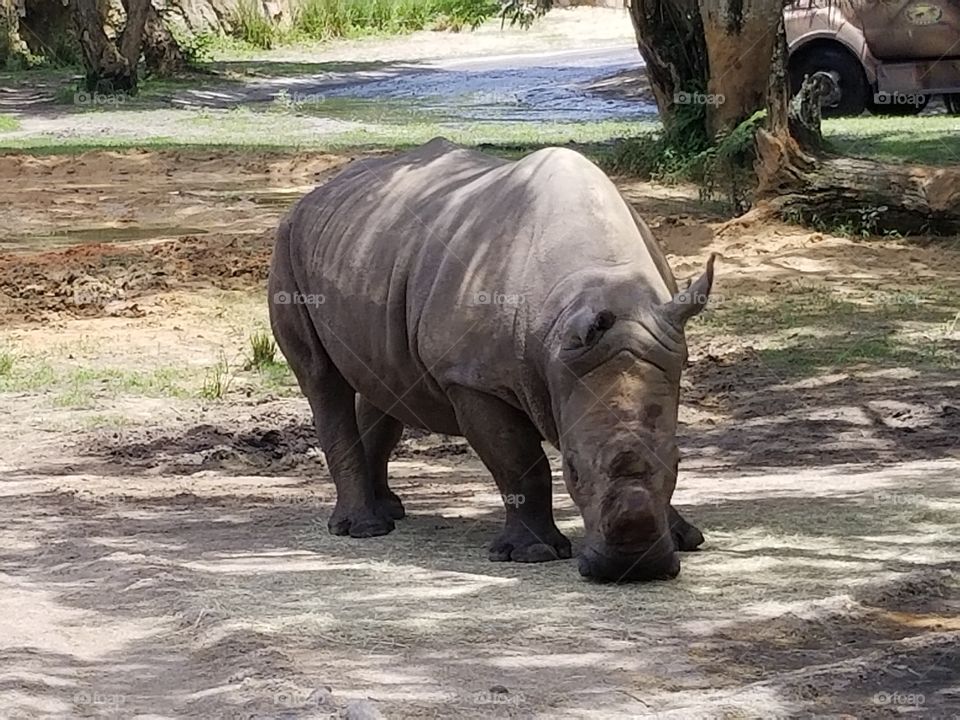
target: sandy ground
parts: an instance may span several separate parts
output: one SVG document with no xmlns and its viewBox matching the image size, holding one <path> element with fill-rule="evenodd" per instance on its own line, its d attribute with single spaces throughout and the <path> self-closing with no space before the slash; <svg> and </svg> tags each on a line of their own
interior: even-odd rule
<svg viewBox="0 0 960 720">
<path fill-rule="evenodd" d="M 693 276 L 711 251 L 722 255 L 714 308 L 691 331 L 691 364 L 684 382 L 678 505 L 708 536 L 703 551 L 687 555 L 676 581 L 616 587 L 584 583 L 571 560 L 535 566 L 488 563 L 485 550 L 503 515 L 494 485 L 460 439 L 408 433 L 390 468 L 409 515 L 388 537 L 366 540 L 334 539 L 324 529 L 334 493 L 309 425 L 307 406 L 286 374 L 269 379 L 243 365 L 250 333 L 265 326 L 263 287 L 273 228 L 287 203 L 347 161 L 337 156 L 126 152 L 63 158 L 0 157 L 0 477 L 0 716 L 12 718 L 228 718 L 437 717 L 589 718 L 956 717 L 960 714 L 960 399 L 956 369 L 909 354 L 852 362 L 835 353 L 794 373 L 776 359 L 802 357 L 818 340 L 801 300 L 814 296 L 839 320 L 825 348 L 839 346 L 874 318 L 870 309 L 882 300 L 917 305 L 891 321 L 894 341 L 955 349 L 959 252 L 950 245 L 845 239 L 760 221 L 726 222 L 684 189 L 623 182 L 623 190 L 654 227 L 679 278 Z M 559 526 L 578 542 L 582 525 L 557 478 Z M 218 366 L 230 380 L 220 399 L 204 391 Z"/>
</svg>

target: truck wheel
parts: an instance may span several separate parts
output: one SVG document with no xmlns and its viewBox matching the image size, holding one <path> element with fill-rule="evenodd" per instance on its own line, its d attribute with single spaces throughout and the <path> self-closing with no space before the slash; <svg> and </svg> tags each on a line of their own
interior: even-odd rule
<svg viewBox="0 0 960 720">
<path fill-rule="evenodd" d="M 901 117 L 919 114 L 929 104 L 930 95 L 920 95 L 905 93 L 876 93 L 868 102 L 868 108 L 873 115 L 897 116 Z"/>
<path fill-rule="evenodd" d="M 824 117 L 830 117 L 846 115 L 860 115 L 866 107 L 869 94 L 869 88 L 861 65 L 850 53 L 841 47 L 819 46 L 796 52 L 789 60 L 789 70 L 792 94 L 798 93 L 806 76 L 813 76 L 819 73 L 828 90 L 821 101 L 821 112 Z"/>
<path fill-rule="evenodd" d="M 952 94 L 948 94 L 944 95 L 944 99 L 947 110 L 954 115 L 960 115 L 960 93 L 956 93 Z"/>
</svg>

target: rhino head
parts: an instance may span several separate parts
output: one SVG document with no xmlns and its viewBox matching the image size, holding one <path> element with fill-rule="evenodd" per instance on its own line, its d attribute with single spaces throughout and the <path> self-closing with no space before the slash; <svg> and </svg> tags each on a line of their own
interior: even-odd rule
<svg viewBox="0 0 960 720">
<path fill-rule="evenodd" d="M 680 560 L 671 535 L 668 512 L 675 486 L 679 456 L 676 435 L 681 370 L 686 362 L 685 323 L 704 308 L 712 286 L 714 257 L 710 258 L 703 276 L 668 302 L 627 311 L 595 306 L 592 301 L 574 310 L 565 322 L 550 371 L 550 383 L 562 453 L 565 483 L 584 520 L 586 535 L 579 562 L 580 574 L 602 582 L 670 578 L 679 574 Z"/>
</svg>

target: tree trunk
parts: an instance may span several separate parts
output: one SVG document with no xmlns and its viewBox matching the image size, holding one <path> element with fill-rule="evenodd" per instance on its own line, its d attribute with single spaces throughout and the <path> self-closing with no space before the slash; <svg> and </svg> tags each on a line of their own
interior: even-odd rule
<svg viewBox="0 0 960 720">
<path fill-rule="evenodd" d="M 104 30 L 104 20 L 96 0 L 72 0 L 74 21 L 86 71 L 86 88 L 92 92 L 112 93 L 116 92 L 135 93 L 137 88 L 137 68 L 141 51 L 144 28 L 150 6 L 149 0 L 128 0 L 124 3 L 127 14 L 125 24 L 115 43 L 108 38 Z"/>
<path fill-rule="evenodd" d="M 94 92 L 132 91 L 136 84 L 135 78 L 131 73 L 129 65 L 115 44 L 109 39 L 104 31 L 104 23 L 96 0 L 73 0 L 74 21 L 86 71 L 86 88 Z"/>
<path fill-rule="evenodd" d="M 162 77 L 168 77 L 186 72 L 187 64 L 182 51 L 176 40 L 167 28 L 156 9 L 149 3 L 148 12 L 144 31 L 143 44 L 143 53 L 145 65 L 149 72 Z"/>
<path fill-rule="evenodd" d="M 772 68 L 780 37 L 778 30 L 783 24 L 783 6 L 779 0 L 701 0 L 700 11 L 710 72 L 706 87 L 706 129 L 708 136 L 713 138 L 731 130 L 758 110 L 766 107 L 770 76 Z"/>
<path fill-rule="evenodd" d="M 686 105 L 691 94 L 705 92 L 709 73 L 705 38 L 696 0 L 631 0 L 630 11 L 640 52 L 645 62 L 647 75 L 657 103 L 661 119 L 668 132 L 676 123 L 677 106 Z M 706 125 L 702 123 L 699 127 L 689 129 L 706 138 Z"/>
<path fill-rule="evenodd" d="M 21 38 L 19 31 L 19 25 L 23 7 L 18 0 L 0 0 L 0 67 L 9 63 L 14 64 L 27 64 L 29 55 L 27 46 Z"/>
<path fill-rule="evenodd" d="M 782 138 L 762 129 L 757 135 L 759 188 L 758 196 L 764 198 L 762 210 L 772 210 L 782 218 L 792 222 L 802 222 L 827 229 L 845 227 L 857 233 L 868 234 L 898 233 L 903 235 L 932 234 L 952 235 L 960 233 L 960 168 L 939 168 L 886 164 L 864 159 L 812 155 L 802 150 L 791 137 Z"/>
</svg>

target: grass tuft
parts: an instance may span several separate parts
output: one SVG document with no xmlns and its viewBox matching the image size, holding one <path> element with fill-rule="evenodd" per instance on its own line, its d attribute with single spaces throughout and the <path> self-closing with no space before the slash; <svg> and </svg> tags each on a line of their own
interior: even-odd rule
<svg viewBox="0 0 960 720">
<path fill-rule="evenodd" d="M 223 398 L 227 392 L 234 378 L 230 371 L 230 366 L 225 356 L 221 354 L 221 356 L 217 363 L 206 371 L 204 381 L 200 391 L 201 397 L 208 400 L 218 400 Z"/>
<path fill-rule="evenodd" d="M 277 350 L 277 346 L 270 333 L 263 331 L 256 331 L 250 336 L 249 341 L 251 349 L 251 354 L 247 363 L 246 369 L 253 369 L 262 370 L 277 363 L 276 356 Z"/>
</svg>

